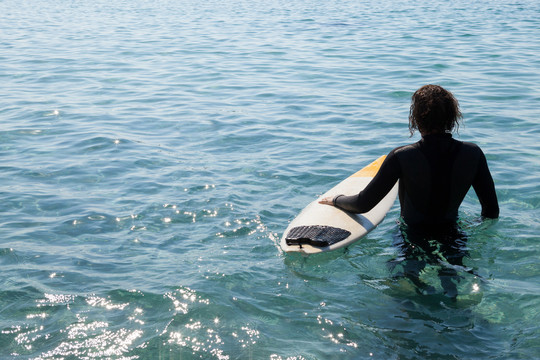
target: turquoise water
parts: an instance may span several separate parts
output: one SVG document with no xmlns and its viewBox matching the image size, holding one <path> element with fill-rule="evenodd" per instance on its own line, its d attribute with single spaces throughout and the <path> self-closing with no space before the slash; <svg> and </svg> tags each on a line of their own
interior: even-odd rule
<svg viewBox="0 0 540 360">
<path fill-rule="evenodd" d="M 0 199 L 0 359 L 533 359 L 540 355 L 540 191 L 538 180 L 540 173 L 540 4 L 536 1 L 318 1 L 141 1 L 22 1 L 0 0 Z M 411 93 L 425 83 L 438 83 L 452 90 L 461 103 L 465 119 L 457 138 L 478 143 L 486 152 L 502 208 L 499 222 L 479 222 L 479 205 L 473 193 L 466 197 L 461 213 L 470 253 L 464 262 L 457 303 L 445 296 L 438 282 L 437 265 L 427 266 L 421 278 L 435 287 L 435 293 L 419 295 L 411 283 L 399 278 L 387 262 L 399 256 L 395 243 L 399 208 L 397 203 L 382 224 L 365 239 L 346 250 L 307 258 L 283 255 L 276 244 L 289 221 L 312 199 L 393 147 L 419 139 L 408 135 L 407 118 Z"/>
</svg>

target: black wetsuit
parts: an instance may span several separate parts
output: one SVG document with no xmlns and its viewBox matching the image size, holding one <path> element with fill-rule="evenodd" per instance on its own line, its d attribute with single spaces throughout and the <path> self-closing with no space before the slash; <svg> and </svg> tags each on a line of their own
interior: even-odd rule
<svg viewBox="0 0 540 360">
<path fill-rule="evenodd" d="M 454 140 L 450 134 L 434 134 L 425 136 L 418 142 L 396 148 L 389 153 L 377 174 L 367 187 L 357 195 L 349 196 L 341 195 L 334 197 L 334 205 L 348 212 L 363 213 L 373 208 L 391 189 L 399 179 L 399 196 L 402 220 L 410 227 L 440 229 L 457 222 L 459 205 L 472 185 L 482 206 L 482 216 L 489 218 L 498 218 L 499 208 L 494 185 L 485 156 L 480 148 L 475 144 Z"/>
</svg>

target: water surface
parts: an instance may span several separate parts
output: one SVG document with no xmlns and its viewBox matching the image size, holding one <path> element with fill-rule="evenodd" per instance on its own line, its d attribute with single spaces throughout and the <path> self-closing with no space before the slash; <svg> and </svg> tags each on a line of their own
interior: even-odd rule
<svg viewBox="0 0 540 360">
<path fill-rule="evenodd" d="M 0 156 L 2 160 L 0 227 L 0 359 L 196 359 L 532 359 L 540 353 L 539 187 L 540 83 L 540 5 L 535 1 L 436 1 L 428 3 L 388 1 L 140 1 L 0 1 Z M 313 257 L 285 256 L 276 244 L 289 221 L 312 199 L 393 147 L 418 140 L 418 134 L 409 139 L 407 116 L 411 93 L 425 83 L 438 83 L 452 90 L 461 103 L 465 121 L 456 137 L 479 144 L 486 154 L 497 188 L 502 213 L 499 222 L 479 222 L 479 203 L 471 192 L 461 208 L 461 220 L 469 238 L 457 303 L 442 294 L 435 264 L 426 268 L 421 278 L 435 287 L 435 293 L 421 296 L 410 282 L 397 278 L 387 263 L 400 255 L 395 243 L 399 210 L 397 203 L 380 227 L 350 249 Z"/>
</svg>

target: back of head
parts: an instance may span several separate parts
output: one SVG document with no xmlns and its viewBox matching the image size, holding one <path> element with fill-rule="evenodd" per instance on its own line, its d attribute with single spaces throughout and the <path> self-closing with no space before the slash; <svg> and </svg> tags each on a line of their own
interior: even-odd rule
<svg viewBox="0 0 540 360">
<path fill-rule="evenodd" d="M 459 107 L 459 103 L 452 94 L 452 93 L 437 85 L 426 85 L 418 89 L 413 95 L 409 115 L 409 128 L 412 135 L 417 128 L 421 134 L 442 133 L 451 132 L 455 127 L 459 127 L 459 122 L 462 117 Z"/>
</svg>

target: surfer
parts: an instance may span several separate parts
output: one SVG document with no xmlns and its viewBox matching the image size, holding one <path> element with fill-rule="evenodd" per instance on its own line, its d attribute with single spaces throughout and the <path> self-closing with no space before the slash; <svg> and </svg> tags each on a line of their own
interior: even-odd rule
<svg viewBox="0 0 540 360">
<path fill-rule="evenodd" d="M 473 187 L 479 199 L 482 208 L 481 215 L 486 218 L 498 218 L 499 208 L 493 180 L 484 154 L 478 146 L 472 143 L 458 141 L 452 138 L 452 131 L 459 126 L 461 115 L 458 102 L 450 92 L 437 85 L 425 85 L 413 94 L 409 116 L 409 128 L 412 135 L 417 129 L 423 138 L 416 143 L 395 148 L 389 153 L 377 174 L 366 188 L 360 194 L 350 196 L 338 195 L 332 198 L 321 199 L 320 203 L 334 206 L 351 213 L 364 213 L 370 211 L 391 189 L 399 179 L 399 196 L 402 218 L 409 227 L 432 229 L 457 223 L 458 209 L 468 190 Z"/>
<path fill-rule="evenodd" d="M 452 132 L 459 127 L 459 123 L 462 117 L 458 102 L 450 92 L 437 85 L 424 85 L 413 94 L 409 114 L 409 129 L 412 136 L 417 129 L 421 135 L 421 140 L 415 143 L 398 147 L 390 151 L 377 174 L 364 190 L 353 196 L 340 195 L 321 199 L 319 203 L 334 206 L 351 213 L 365 213 L 372 209 L 392 188 L 399 179 L 399 197 L 401 212 L 402 232 L 406 241 L 420 244 L 419 248 L 430 252 L 434 245 L 428 242 L 434 239 L 445 248 L 455 249 L 456 239 L 462 239 L 457 224 L 459 206 L 472 185 L 481 204 L 481 217 L 486 218 L 499 218 L 499 208 L 494 183 L 484 154 L 478 146 L 472 143 L 455 140 L 452 136 Z M 453 256 L 455 265 L 461 265 L 462 253 L 458 250 L 457 257 L 445 251 L 448 255 Z M 418 273 L 421 269 L 412 272 Z"/>
</svg>

